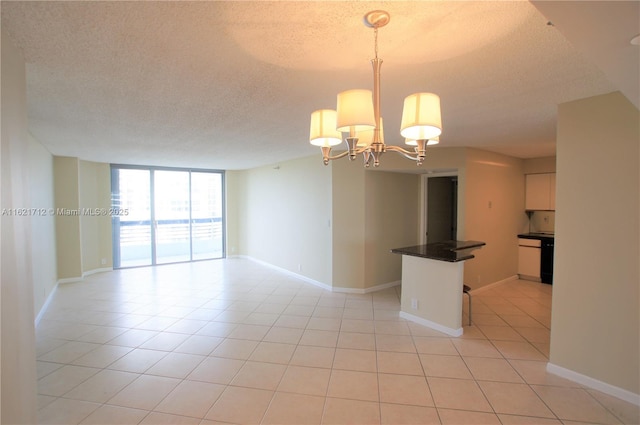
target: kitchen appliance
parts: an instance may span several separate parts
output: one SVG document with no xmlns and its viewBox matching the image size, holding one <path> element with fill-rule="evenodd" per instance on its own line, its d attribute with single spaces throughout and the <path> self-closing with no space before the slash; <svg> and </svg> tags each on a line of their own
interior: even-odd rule
<svg viewBox="0 0 640 425">
<path fill-rule="evenodd" d="M 540 278 L 543 283 L 552 284 L 553 273 L 554 253 L 554 239 L 548 238 L 543 238 L 541 244 L 541 265 Z"/>
<path fill-rule="evenodd" d="M 547 232 L 530 232 L 530 233 L 518 235 L 518 272 L 520 279 L 533 280 L 548 284 L 552 284 L 554 263 L 554 237 L 553 233 Z"/>
<path fill-rule="evenodd" d="M 539 281 L 541 280 L 541 239 L 522 238 L 518 238 L 518 256 L 519 260 L 518 265 L 518 272 L 520 279 Z"/>
</svg>

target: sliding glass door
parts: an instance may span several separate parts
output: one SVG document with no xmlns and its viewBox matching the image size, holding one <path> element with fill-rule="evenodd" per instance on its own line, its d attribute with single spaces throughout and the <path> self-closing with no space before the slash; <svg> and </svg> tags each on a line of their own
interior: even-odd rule
<svg viewBox="0 0 640 425">
<path fill-rule="evenodd" d="M 192 258 L 196 260 L 210 258 L 219 258 L 224 256 L 223 219 L 223 206 L 222 187 L 222 173 L 191 172 L 191 214 L 192 231 L 191 235 L 192 249 Z"/>
<path fill-rule="evenodd" d="M 138 169 L 112 169 L 112 207 L 121 214 L 112 218 L 112 230 L 114 238 L 113 251 L 114 268 L 125 267 L 144 266 L 153 264 L 153 233 L 151 215 L 151 175 L 150 170 Z"/>
<path fill-rule="evenodd" d="M 114 268 L 121 268 L 219 258 L 224 257 L 223 172 L 214 171 L 119 166 L 113 165 L 112 170 L 112 205 L 123 213 L 113 217 Z"/>
<path fill-rule="evenodd" d="M 156 264 L 182 262 L 191 260 L 190 251 L 191 236 L 190 219 L 190 206 L 189 171 L 178 171 L 156 170 L 154 174 L 154 220 L 156 251 Z"/>
</svg>

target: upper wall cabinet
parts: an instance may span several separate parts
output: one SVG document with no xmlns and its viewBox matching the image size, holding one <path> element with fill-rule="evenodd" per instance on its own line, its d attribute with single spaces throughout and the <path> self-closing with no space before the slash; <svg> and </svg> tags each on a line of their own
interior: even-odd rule
<svg viewBox="0 0 640 425">
<path fill-rule="evenodd" d="M 543 174 L 529 174 L 526 176 L 525 210 L 555 210 L 555 197 L 556 175 L 555 173 L 545 173 Z"/>
</svg>

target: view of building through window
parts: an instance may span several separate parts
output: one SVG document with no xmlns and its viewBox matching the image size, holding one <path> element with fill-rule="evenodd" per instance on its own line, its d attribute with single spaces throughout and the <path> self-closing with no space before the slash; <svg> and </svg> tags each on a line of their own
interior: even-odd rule
<svg viewBox="0 0 640 425">
<path fill-rule="evenodd" d="M 218 258 L 224 257 L 223 172 L 214 171 L 112 166 L 112 206 L 123 213 L 113 218 L 114 267 L 119 268 Z"/>
</svg>

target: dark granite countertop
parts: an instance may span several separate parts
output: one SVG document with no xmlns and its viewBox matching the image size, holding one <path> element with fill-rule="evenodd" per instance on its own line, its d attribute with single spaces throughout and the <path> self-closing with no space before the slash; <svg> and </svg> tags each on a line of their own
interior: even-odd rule
<svg viewBox="0 0 640 425">
<path fill-rule="evenodd" d="M 554 234 L 549 233 L 537 232 L 530 232 L 532 233 L 517 234 L 518 238 L 527 239 L 548 240 L 554 240 Z"/>
<path fill-rule="evenodd" d="M 470 252 L 474 249 L 480 248 L 487 243 L 479 241 L 452 241 L 443 242 L 392 249 L 391 252 L 394 253 L 450 262 L 457 262 L 470 259 L 475 257 Z"/>
</svg>

